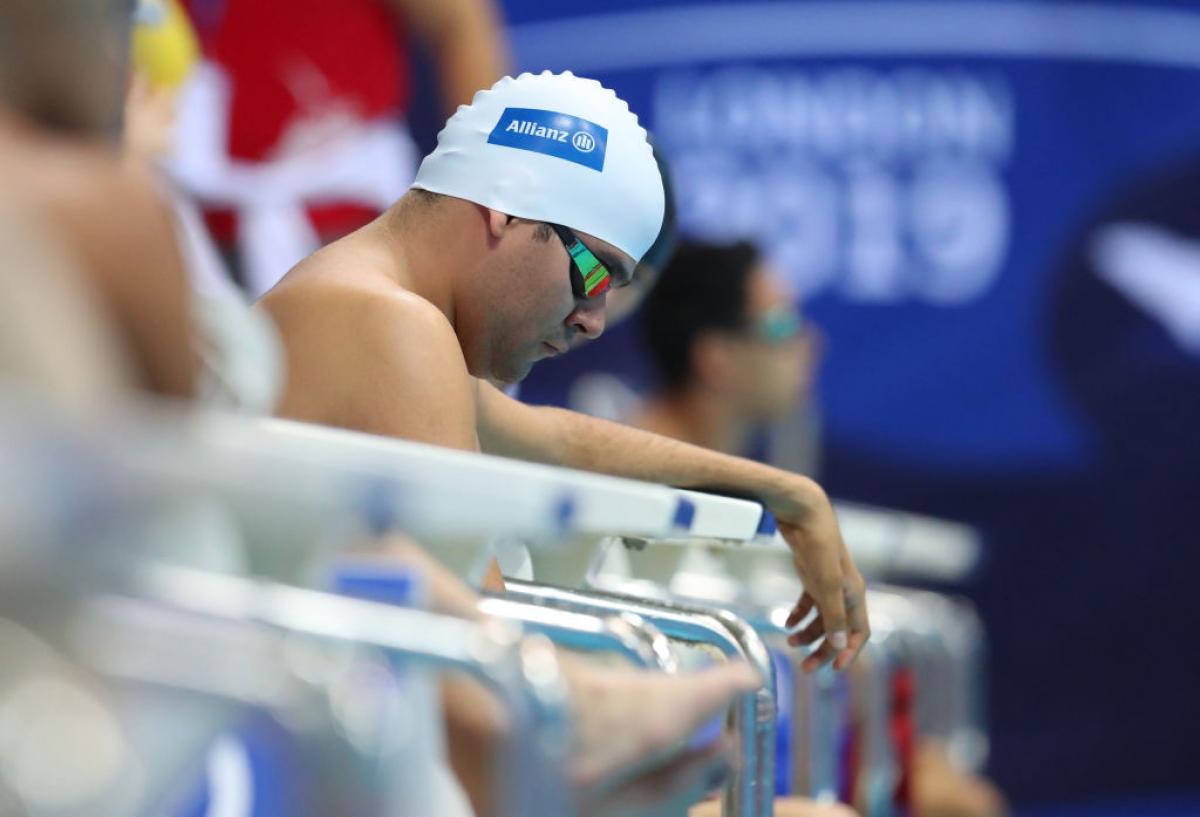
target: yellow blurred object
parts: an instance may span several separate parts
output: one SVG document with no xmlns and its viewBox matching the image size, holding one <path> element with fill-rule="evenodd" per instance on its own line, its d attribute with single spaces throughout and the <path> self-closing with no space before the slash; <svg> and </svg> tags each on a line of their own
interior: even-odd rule
<svg viewBox="0 0 1200 817">
<path fill-rule="evenodd" d="M 154 88 L 177 88 L 184 82 L 199 59 L 199 44 L 194 30 L 186 14 L 176 0 L 138 0 L 132 36 L 132 67 Z"/>
</svg>

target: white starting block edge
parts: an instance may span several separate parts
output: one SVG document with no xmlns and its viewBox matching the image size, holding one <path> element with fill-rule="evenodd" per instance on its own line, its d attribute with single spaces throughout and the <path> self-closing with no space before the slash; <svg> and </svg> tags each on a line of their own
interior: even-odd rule
<svg viewBox="0 0 1200 817">
<path fill-rule="evenodd" d="M 675 491 L 664 486 L 540 464 L 278 419 L 261 419 L 256 428 L 218 429 L 220 436 L 244 433 L 246 447 L 279 446 L 294 456 L 308 456 L 322 463 L 342 463 L 371 471 L 435 493 L 452 497 L 467 494 L 499 497 L 519 504 L 529 497 L 555 497 L 559 532 L 587 536 L 626 536 L 665 537 L 686 531 L 691 521 L 690 507 Z M 519 535 L 524 532 L 507 525 L 503 514 L 491 517 L 480 533 L 490 535 Z M 459 513 L 470 511 L 465 502 Z"/>
<path fill-rule="evenodd" d="M 774 521 L 762 506 L 754 502 L 682 489 L 677 492 L 695 508 L 694 514 L 687 538 L 739 543 L 750 542 L 758 536 L 765 518 L 769 520 L 771 532 L 774 532 Z"/>
<path fill-rule="evenodd" d="M 102 417 L 86 418 L 55 413 L 27 394 L 0 390 L 0 439 L 13 442 L 4 448 L 25 457 L 25 467 L 68 474 L 76 463 L 87 464 L 93 487 L 104 480 L 132 494 L 155 498 L 200 495 L 233 505 L 239 515 L 254 515 L 258 505 L 275 513 L 292 505 L 298 518 L 341 518 L 345 529 L 356 520 L 364 528 L 393 526 L 421 537 L 475 537 L 483 543 L 497 536 L 518 536 L 543 546 L 571 537 L 630 536 L 657 538 L 683 534 L 692 523 L 693 505 L 669 487 L 282 420 L 255 418 L 148 402 L 124 407 Z M 0 526 L 33 524 L 28 504 L 12 502 L 13 515 L 0 520 Z M 40 480 L 16 494 L 44 494 L 48 500 L 61 493 Z M 21 488 L 21 466 L 12 459 L 4 481 Z M 37 513 L 52 514 L 54 500 Z M 102 485 L 90 493 L 106 495 Z"/>
<path fill-rule="evenodd" d="M 614 535 L 675 544 L 700 543 L 750 550 L 786 548 L 774 529 L 774 519 L 757 503 L 652 484 L 296 422 L 150 404 L 129 407 L 80 430 L 78 417 L 56 416 L 27 395 L 6 390 L 0 394 L 0 437 L 18 446 L 40 431 L 50 450 L 73 449 L 119 474 L 140 475 L 153 495 L 194 492 L 228 501 L 244 514 L 290 507 L 303 519 L 339 520 L 343 531 L 357 521 L 362 529 L 402 528 L 435 549 L 444 540 L 487 542 L 499 536 L 520 537 L 540 549 L 560 550 Z M 967 575 L 979 559 L 979 536 L 966 526 L 918 516 L 838 504 L 844 537 L 861 569 L 869 575 L 904 573 L 951 580 Z"/>
<path fill-rule="evenodd" d="M 961 581 L 971 574 L 980 561 L 982 546 L 980 534 L 968 525 L 921 515 L 838 501 L 834 505 L 845 542 L 861 571 L 870 578 L 898 575 L 936 581 Z M 782 566 L 791 561 L 789 548 L 776 529 L 773 515 L 755 502 L 689 491 L 679 491 L 695 508 L 695 518 L 686 535 L 653 540 L 654 546 L 692 547 L 699 542 L 730 559 L 748 558 L 775 559 Z"/>
</svg>

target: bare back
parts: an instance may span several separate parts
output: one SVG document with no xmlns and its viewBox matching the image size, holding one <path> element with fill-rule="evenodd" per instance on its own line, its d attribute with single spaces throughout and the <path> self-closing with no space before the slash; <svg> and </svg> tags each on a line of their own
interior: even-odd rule
<svg viewBox="0 0 1200 817">
<path fill-rule="evenodd" d="M 404 286 L 405 278 L 376 223 L 332 244 L 302 262 L 259 302 L 277 323 L 287 352 L 288 382 L 278 413 L 291 418 L 468 450 L 479 450 L 475 424 L 477 383 L 468 372 L 452 325 L 436 307 Z"/>
</svg>

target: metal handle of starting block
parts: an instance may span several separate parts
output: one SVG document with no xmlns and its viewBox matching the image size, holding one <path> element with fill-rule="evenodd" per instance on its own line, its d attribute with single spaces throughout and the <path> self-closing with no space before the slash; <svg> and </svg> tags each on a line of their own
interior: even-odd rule
<svg viewBox="0 0 1200 817">
<path fill-rule="evenodd" d="M 723 795 L 723 814 L 727 817 L 772 817 L 774 796 L 775 714 L 774 670 L 766 645 L 750 625 L 728 611 L 693 605 L 649 601 L 625 595 L 595 591 L 580 591 L 532 583 L 509 580 L 506 585 L 510 594 L 569 611 L 587 611 L 595 614 L 634 613 L 651 622 L 670 638 L 712 645 L 729 657 L 743 659 L 759 672 L 765 683 L 758 690 L 740 696 L 732 712 L 731 726 L 737 736 L 742 762 L 732 775 Z"/>
<path fill-rule="evenodd" d="M 479 605 L 479 611 L 486 616 L 518 623 L 527 631 L 541 633 L 560 646 L 587 652 L 605 652 L 618 654 L 636 666 L 671 673 L 677 671 L 675 659 L 663 633 L 640 617 L 628 614 L 600 615 L 557 609 L 510 597 L 505 593 L 485 591 Z"/>
</svg>

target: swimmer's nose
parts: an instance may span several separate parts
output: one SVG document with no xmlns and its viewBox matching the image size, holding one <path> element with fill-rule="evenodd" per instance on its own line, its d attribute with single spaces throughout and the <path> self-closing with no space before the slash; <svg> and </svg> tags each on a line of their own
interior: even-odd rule
<svg viewBox="0 0 1200 817">
<path fill-rule="evenodd" d="M 566 321 L 567 325 L 588 339 L 593 340 L 599 337 L 605 329 L 605 298 L 601 297 L 579 303 L 575 309 L 568 317 Z"/>
</svg>

